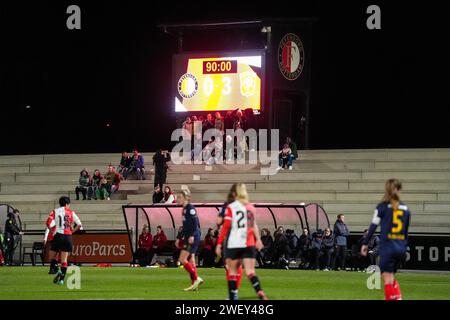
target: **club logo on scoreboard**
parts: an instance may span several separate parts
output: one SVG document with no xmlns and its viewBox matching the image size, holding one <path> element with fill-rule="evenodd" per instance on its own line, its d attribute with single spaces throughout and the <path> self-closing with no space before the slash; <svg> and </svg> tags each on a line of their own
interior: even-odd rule
<svg viewBox="0 0 450 320">
<path fill-rule="evenodd" d="M 289 33 L 284 36 L 280 42 L 278 49 L 278 62 L 280 71 L 284 77 L 288 80 L 296 80 L 300 75 L 303 69 L 304 63 L 304 49 L 303 44 L 299 37 L 293 33 Z"/>
<path fill-rule="evenodd" d="M 253 95 L 257 92 L 257 76 L 254 72 L 248 71 L 244 72 L 243 72 L 239 75 L 240 79 L 240 90 L 242 95 L 246 97 L 249 97 Z"/>
<path fill-rule="evenodd" d="M 180 95 L 184 98 L 188 99 L 191 98 L 197 93 L 198 89 L 198 82 L 196 78 L 193 74 L 187 73 L 181 76 L 178 82 L 178 91 Z"/>
</svg>

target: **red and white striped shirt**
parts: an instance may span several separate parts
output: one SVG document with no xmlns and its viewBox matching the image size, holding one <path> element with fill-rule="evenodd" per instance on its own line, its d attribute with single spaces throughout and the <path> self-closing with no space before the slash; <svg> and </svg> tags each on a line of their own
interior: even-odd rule
<svg viewBox="0 0 450 320">
<path fill-rule="evenodd" d="M 226 247 L 231 249 L 234 248 L 243 248 L 255 246 L 256 240 L 254 233 L 254 219 L 255 209 L 253 205 L 249 204 L 245 205 L 239 201 L 234 201 L 227 206 L 221 233 L 218 240 L 218 244 L 222 244 L 226 237 Z"/>
<path fill-rule="evenodd" d="M 55 231 L 54 234 L 58 233 L 68 235 L 72 235 L 72 229 L 73 223 L 81 227 L 82 225 L 80 220 L 76 213 L 69 209 L 65 207 L 60 207 L 60 208 L 53 210 L 47 220 L 47 226 L 50 230 L 55 227 Z"/>
</svg>

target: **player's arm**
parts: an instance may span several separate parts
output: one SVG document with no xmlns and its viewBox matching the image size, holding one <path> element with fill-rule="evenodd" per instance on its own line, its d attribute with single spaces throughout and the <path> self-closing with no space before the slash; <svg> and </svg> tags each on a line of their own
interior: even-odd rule
<svg viewBox="0 0 450 320">
<path fill-rule="evenodd" d="M 44 246 L 47 242 L 48 236 L 50 231 L 51 230 L 47 227 L 44 234 L 44 241 L 43 239 Z"/>
<path fill-rule="evenodd" d="M 374 234 L 377 228 L 381 221 L 380 213 L 378 209 L 379 208 L 376 208 L 374 213 L 372 221 L 369 227 L 367 236 L 363 239 L 361 249 L 361 254 L 362 256 L 366 256 L 368 251 L 368 243 Z"/>
<path fill-rule="evenodd" d="M 75 214 L 77 213 L 73 213 L 73 221 L 75 225 L 75 226 L 72 230 L 73 233 L 77 232 L 77 231 L 82 229 L 82 225 L 81 221 L 77 215 Z"/>
<path fill-rule="evenodd" d="M 48 218 L 46 222 L 46 227 L 49 229 L 53 228 L 56 224 L 55 219 L 55 211 L 52 211 Z"/>
<path fill-rule="evenodd" d="M 260 235 L 259 228 L 256 222 L 256 220 L 254 223 L 253 230 L 256 242 L 255 244 L 258 251 L 263 249 L 264 247 L 264 246 L 261 240 Z"/>
<path fill-rule="evenodd" d="M 222 245 L 225 239 L 225 238 L 228 234 L 231 227 L 232 215 L 231 208 L 227 208 L 225 216 L 223 219 L 223 222 L 221 230 L 217 241 L 216 250 L 216 254 L 219 256 L 223 255 L 222 254 Z"/>
</svg>

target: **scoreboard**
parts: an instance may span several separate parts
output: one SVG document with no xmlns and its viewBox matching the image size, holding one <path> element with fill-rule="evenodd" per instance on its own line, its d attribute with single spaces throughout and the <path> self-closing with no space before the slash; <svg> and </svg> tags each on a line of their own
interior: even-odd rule
<svg viewBox="0 0 450 320">
<path fill-rule="evenodd" d="M 173 84 L 174 106 L 176 112 L 203 111 L 218 111 L 233 110 L 237 108 L 244 109 L 250 108 L 256 110 L 260 110 L 262 105 L 265 70 L 264 66 L 265 60 L 264 51 L 258 50 L 250 51 L 228 52 L 198 53 L 189 53 L 177 54 L 173 56 Z"/>
</svg>

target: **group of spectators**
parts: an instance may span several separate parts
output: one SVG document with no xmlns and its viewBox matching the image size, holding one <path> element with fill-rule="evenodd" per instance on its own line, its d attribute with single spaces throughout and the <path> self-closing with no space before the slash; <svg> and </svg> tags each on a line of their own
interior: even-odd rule
<svg viewBox="0 0 450 320">
<path fill-rule="evenodd" d="M 237 109 L 232 111 L 228 111 L 224 117 L 220 112 L 216 112 L 214 116 L 210 113 L 206 115 L 206 119 L 203 115 L 187 117 L 181 127 L 187 131 L 187 138 L 193 141 L 191 156 L 192 161 L 202 158 L 207 165 L 211 165 L 223 160 L 230 161 L 236 159 L 240 160 L 244 158 L 244 153 L 249 150 L 247 139 L 245 136 L 235 136 L 234 138 L 230 135 L 223 136 L 227 130 L 234 130 L 241 129 L 245 131 L 250 128 L 255 128 L 255 120 L 252 109 L 247 109 L 243 110 Z M 203 135 L 207 129 L 216 129 L 220 132 L 219 136 L 213 137 L 208 141 L 203 141 Z M 230 145 L 233 140 L 233 149 L 224 148 L 224 142 Z M 203 130 L 195 129 L 195 126 L 201 124 Z M 251 149 L 257 146 L 251 146 Z"/>
<path fill-rule="evenodd" d="M 164 204 L 173 204 L 177 203 L 175 193 L 173 192 L 172 191 L 171 187 L 167 185 L 164 187 L 164 191 L 163 192 L 161 188 L 158 183 L 154 190 L 153 197 L 152 195 L 152 200 L 153 204 L 163 203 Z"/>
<path fill-rule="evenodd" d="M 134 149 L 131 155 L 125 151 L 123 152 L 118 166 L 109 165 L 106 173 L 102 174 L 99 169 L 95 169 L 91 175 L 86 169 L 81 170 L 78 182 L 78 184 L 75 189 L 76 196 L 76 200 L 80 200 L 80 195 L 82 196 L 82 200 L 99 200 L 110 200 L 112 195 L 119 190 L 121 181 L 125 180 L 130 177 L 131 174 L 135 173 L 138 180 L 145 180 L 145 175 L 144 156 L 136 149 Z"/>
<path fill-rule="evenodd" d="M 137 255 L 137 258 L 141 266 L 148 266 L 152 264 L 152 261 L 155 254 L 159 254 L 167 250 L 167 237 L 164 232 L 164 231 L 160 225 L 156 227 L 156 234 L 152 236 L 151 231 L 148 225 L 144 225 L 141 234 L 139 235 Z"/>
<path fill-rule="evenodd" d="M 102 175 L 99 169 L 95 169 L 91 176 L 85 168 L 80 172 L 80 176 L 79 178 L 78 185 L 75 189 L 76 197 L 77 200 L 80 200 L 80 193 L 84 200 L 98 199 L 103 200 L 109 200 L 113 193 L 119 190 L 120 184 L 123 179 L 123 176 L 117 172 L 115 166 L 109 165 L 106 173 Z"/>
</svg>

